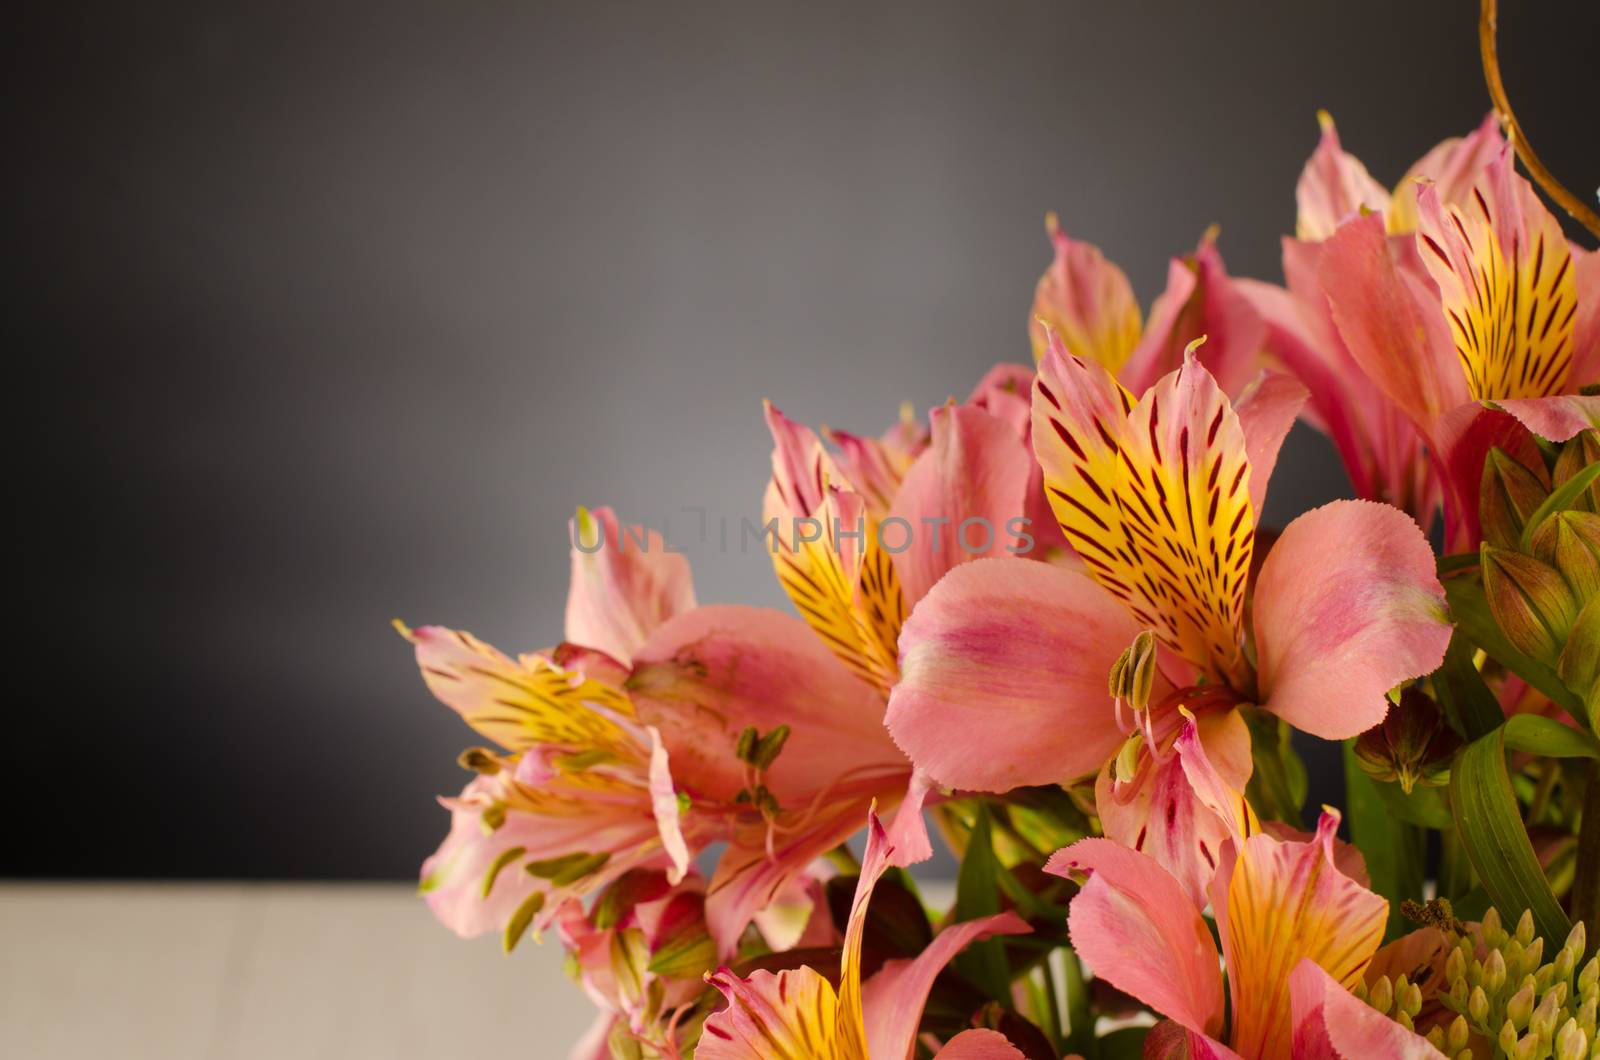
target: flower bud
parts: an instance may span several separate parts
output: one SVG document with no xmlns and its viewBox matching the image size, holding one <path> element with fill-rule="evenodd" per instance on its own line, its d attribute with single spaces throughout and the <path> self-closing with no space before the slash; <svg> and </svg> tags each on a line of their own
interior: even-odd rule
<svg viewBox="0 0 1600 1060">
<path fill-rule="evenodd" d="M 1587 430 L 1572 438 L 1563 446 L 1554 466 L 1552 479 L 1555 486 L 1563 485 L 1584 468 L 1600 460 L 1600 430 Z M 1571 506 L 1574 509 L 1592 512 L 1600 512 L 1600 480 L 1597 480 L 1575 498 Z"/>
<path fill-rule="evenodd" d="M 1556 663 L 1557 674 L 1568 689 L 1578 696 L 1588 711 L 1591 726 L 1600 725 L 1600 594 L 1596 594 L 1582 609 L 1569 632 L 1567 643 Z"/>
<path fill-rule="evenodd" d="M 1369 986 L 1368 1001 L 1369 1005 L 1382 1014 L 1388 1015 L 1393 1004 L 1394 996 L 1392 984 L 1386 975 L 1380 975 L 1376 981 Z"/>
<path fill-rule="evenodd" d="M 1493 448 L 1486 458 L 1480 483 L 1480 521 L 1484 539 L 1492 545 L 1502 548 L 1516 548 L 1526 524 L 1549 494 L 1549 485 L 1545 480 L 1542 466 L 1535 472 L 1500 449 Z"/>
<path fill-rule="evenodd" d="M 1467 1012 L 1475 1022 L 1482 1023 L 1487 1019 L 1489 1008 L 1489 1001 L 1482 986 L 1473 988 L 1467 1006 Z"/>
<path fill-rule="evenodd" d="M 1485 593 L 1495 621 L 1513 646 L 1537 661 L 1555 665 L 1578 613 L 1577 603 L 1565 581 L 1556 570 L 1530 556 L 1484 544 L 1481 550 L 1481 564 Z"/>
<path fill-rule="evenodd" d="M 1399 703 L 1391 707 L 1383 722 L 1361 735 L 1354 745 L 1354 755 L 1364 771 L 1377 780 L 1398 782 L 1408 795 L 1418 783 L 1430 786 L 1448 782 L 1449 764 L 1461 741 L 1432 699 L 1419 689 L 1409 688 L 1403 692 Z"/>
<path fill-rule="evenodd" d="M 1502 1026 L 1498 1036 L 1497 1043 L 1503 1054 L 1510 1056 L 1514 1054 L 1518 1039 L 1518 1031 L 1513 1021 L 1508 1018 Z"/>
<path fill-rule="evenodd" d="M 1533 985 L 1525 982 L 1522 986 L 1507 1002 L 1506 1009 L 1507 1018 L 1519 1031 L 1527 1026 L 1534 1009 L 1535 993 Z"/>
<path fill-rule="evenodd" d="M 1467 1020 L 1458 1014 L 1450 1026 L 1445 1040 L 1452 1055 L 1467 1046 L 1470 1035 L 1470 1030 Z"/>
<path fill-rule="evenodd" d="M 1588 512 L 1568 510 L 1554 513 L 1542 522 L 1532 537 L 1531 546 L 1533 555 L 1558 571 L 1571 589 L 1580 607 L 1600 592 L 1600 515 Z"/>
<path fill-rule="evenodd" d="M 1533 942 L 1536 936 L 1536 930 L 1534 920 L 1530 909 L 1525 909 L 1518 921 L 1513 937 L 1522 947 L 1526 947 Z"/>
<path fill-rule="evenodd" d="M 1560 1028 L 1555 1037 L 1555 1060 L 1584 1060 L 1588 1051 L 1586 1037 L 1579 1027 L 1575 1019 L 1569 1018 Z"/>
</svg>

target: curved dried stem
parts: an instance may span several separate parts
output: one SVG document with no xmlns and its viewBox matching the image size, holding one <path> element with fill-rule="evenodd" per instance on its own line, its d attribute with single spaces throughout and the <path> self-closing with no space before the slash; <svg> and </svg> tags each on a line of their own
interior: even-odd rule
<svg viewBox="0 0 1600 1060">
<path fill-rule="evenodd" d="M 1500 73 L 1497 46 L 1497 0 L 1482 0 L 1479 25 L 1480 50 L 1485 79 L 1494 106 L 1520 160 L 1545 194 L 1594 235 L 1600 238 L 1600 217 L 1585 203 L 1560 183 L 1537 156 L 1513 113 Z"/>
</svg>

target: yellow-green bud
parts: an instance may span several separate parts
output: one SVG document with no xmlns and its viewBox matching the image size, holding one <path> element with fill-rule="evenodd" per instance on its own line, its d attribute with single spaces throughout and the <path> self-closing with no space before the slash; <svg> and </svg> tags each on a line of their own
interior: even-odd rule
<svg viewBox="0 0 1600 1060">
<path fill-rule="evenodd" d="M 1552 481 L 1555 486 L 1564 485 L 1587 466 L 1600 460 L 1600 431 L 1588 430 L 1570 439 L 1562 448 L 1553 468 Z M 1571 506 L 1574 509 L 1600 513 L 1600 480 L 1597 480 L 1575 498 Z"/>
<path fill-rule="evenodd" d="M 1499 449 L 1493 448 L 1486 458 L 1480 483 L 1480 522 L 1484 539 L 1495 546 L 1502 548 L 1516 548 L 1522 532 L 1531 517 L 1548 496 L 1549 488 L 1542 464 L 1536 472 Z"/>
<path fill-rule="evenodd" d="M 1555 1060 L 1584 1060 L 1588 1052 L 1586 1036 L 1573 1018 L 1569 1018 L 1556 1033 L 1555 1042 Z"/>
<path fill-rule="evenodd" d="M 1480 563 L 1486 597 L 1496 623 L 1514 647 L 1536 660 L 1553 666 L 1559 657 L 1578 613 L 1577 603 L 1570 589 L 1557 571 L 1533 557 L 1484 544 L 1480 552 Z"/>
<path fill-rule="evenodd" d="M 1532 538 L 1531 545 L 1534 556 L 1557 570 L 1567 582 L 1580 606 L 1600 592 L 1600 514 L 1570 510 L 1556 512 L 1542 522 Z"/>
<path fill-rule="evenodd" d="M 1502 1053 L 1508 1056 L 1513 1055 L 1518 1041 L 1518 1029 L 1509 1017 L 1502 1026 L 1497 1039 L 1497 1043 Z"/>
<path fill-rule="evenodd" d="M 1484 977 L 1484 986 L 1489 993 L 1497 993 L 1505 983 L 1507 978 L 1507 962 L 1500 949 L 1492 950 L 1485 964 Z"/>
<path fill-rule="evenodd" d="M 1482 1023 L 1486 1021 L 1489 1010 L 1489 1000 L 1482 986 L 1473 988 L 1467 1006 L 1467 1012 L 1476 1023 Z"/>
<path fill-rule="evenodd" d="M 1393 986 L 1386 975 L 1380 975 L 1376 981 L 1369 986 L 1368 1003 L 1381 1014 L 1388 1014 L 1393 1006 L 1394 996 Z"/>
<path fill-rule="evenodd" d="M 1466 1019 L 1462 1015 L 1457 1015 L 1450 1025 L 1446 1039 L 1446 1043 L 1452 1054 L 1466 1047 L 1469 1041 L 1470 1029 Z"/>
<path fill-rule="evenodd" d="M 1525 947 L 1532 943 L 1536 936 L 1535 923 L 1530 909 L 1526 909 L 1519 919 L 1513 936 L 1516 942 Z"/>
<path fill-rule="evenodd" d="M 1506 1004 L 1506 1013 L 1509 1022 L 1513 1023 L 1518 1031 L 1528 1026 L 1535 1005 L 1535 992 L 1533 984 L 1525 982 Z"/>
</svg>

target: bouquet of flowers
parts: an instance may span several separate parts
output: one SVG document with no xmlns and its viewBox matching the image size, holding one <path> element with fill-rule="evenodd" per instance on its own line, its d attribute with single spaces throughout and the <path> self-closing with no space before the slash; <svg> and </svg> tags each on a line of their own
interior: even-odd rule
<svg viewBox="0 0 1600 1060">
<path fill-rule="evenodd" d="M 450 833 L 423 868 L 421 889 L 436 916 L 462 936 L 556 936 L 599 1019 L 574 1056 L 698 1060 L 1130 1057 L 1600 1057 L 1600 737 L 1600 255 L 1571 244 L 1515 161 L 1532 159 L 1505 107 L 1475 130 L 1430 149 L 1390 191 L 1342 148 L 1330 118 L 1298 182 L 1296 234 L 1283 240 L 1283 285 L 1230 277 L 1212 235 L 1179 259 L 1146 317 L 1119 268 L 1048 219 L 1053 253 L 1028 315 L 1034 365 L 996 365 L 968 396 L 871 436 L 810 429 L 767 404 L 773 467 L 759 521 L 749 520 L 798 614 L 697 602 L 685 556 L 604 508 L 576 512 L 563 644 L 512 657 L 462 631 L 403 627 L 428 688 L 486 741 L 459 757 L 472 779 L 450 799 Z M 1260 523 L 1279 445 L 1298 417 L 1329 436 L 1360 499 L 1332 502 L 1273 529 Z M 1311 818 L 1292 730 L 1341 744 L 1348 797 Z M 952 897 L 934 904 L 906 867 L 932 856 L 929 824 L 961 861 Z"/>
</svg>

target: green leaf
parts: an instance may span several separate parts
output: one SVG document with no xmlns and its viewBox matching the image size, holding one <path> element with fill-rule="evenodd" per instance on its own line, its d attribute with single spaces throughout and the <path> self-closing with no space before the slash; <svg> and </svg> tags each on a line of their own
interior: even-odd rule
<svg viewBox="0 0 1600 1060">
<path fill-rule="evenodd" d="M 1532 538 L 1535 531 L 1544 520 L 1556 512 L 1572 508 L 1577 497 L 1600 476 L 1600 461 L 1588 465 L 1550 493 L 1529 518 L 1523 528 L 1520 538 L 1520 551 L 1532 554 Z"/>
<path fill-rule="evenodd" d="M 1516 715 L 1506 721 L 1505 728 L 1505 744 L 1512 749 L 1557 758 L 1576 758 L 1583 757 L 1600 760 L 1600 739 L 1589 733 L 1562 724 L 1554 719 L 1533 715 Z"/>
<path fill-rule="evenodd" d="M 1575 717 L 1586 716 L 1580 700 L 1567 688 L 1553 669 L 1525 655 L 1510 644 L 1498 628 L 1490 612 L 1480 580 L 1475 577 L 1462 576 L 1448 579 L 1444 583 L 1451 614 L 1459 632 Z"/>
<path fill-rule="evenodd" d="M 969 842 L 959 870 L 953 922 L 962 922 L 1000 913 L 1000 897 L 998 881 L 998 863 L 994 855 L 988 807 L 980 801 L 977 805 Z M 991 998 L 1007 1007 L 1011 1006 L 1010 973 L 1003 943 L 998 937 L 970 944 L 954 961 L 955 969 Z"/>
<path fill-rule="evenodd" d="M 1459 629 L 1452 633 L 1444 661 L 1433 677 L 1433 687 L 1436 699 L 1453 727 L 1469 741 L 1491 733 L 1503 720 L 1504 714 L 1500 704 L 1484 682 L 1474 663 L 1474 647 Z"/>
<path fill-rule="evenodd" d="M 1423 896 L 1425 848 L 1425 831 L 1395 816 L 1379 793 L 1378 784 L 1362 770 L 1353 752 L 1354 739 L 1344 741 L 1343 748 L 1347 808 L 1346 813 L 1353 840 L 1365 857 L 1373 891 L 1389 900 L 1389 918 L 1385 938 L 1390 941 L 1413 927 L 1400 913 L 1400 903 L 1407 899 L 1421 900 Z"/>
<path fill-rule="evenodd" d="M 1451 795 L 1459 837 L 1486 892 L 1503 917 L 1515 922 L 1525 908 L 1532 911 L 1538 934 L 1551 939 L 1564 939 L 1572 926 L 1555 896 L 1531 846 L 1506 766 L 1508 725 L 1464 747 L 1452 770 Z"/>
</svg>

